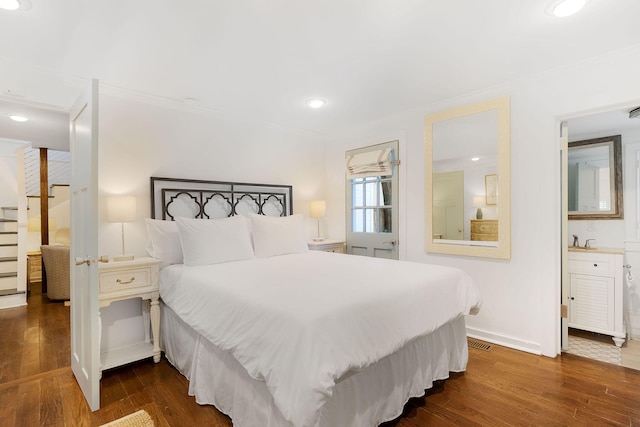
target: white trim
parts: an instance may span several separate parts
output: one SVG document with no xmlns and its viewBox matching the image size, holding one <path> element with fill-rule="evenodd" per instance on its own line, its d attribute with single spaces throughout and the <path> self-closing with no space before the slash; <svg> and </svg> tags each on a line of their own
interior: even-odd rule
<svg viewBox="0 0 640 427">
<path fill-rule="evenodd" d="M 26 298 L 26 293 L 22 293 L 18 294 L 15 294 L 3 296 L 0 297 L 0 309 L 12 308 L 19 307 L 27 305 Z"/>
<path fill-rule="evenodd" d="M 467 327 L 467 336 L 473 338 L 510 348 L 538 355 L 542 355 L 540 344 L 493 333 L 478 329 Z"/>
</svg>

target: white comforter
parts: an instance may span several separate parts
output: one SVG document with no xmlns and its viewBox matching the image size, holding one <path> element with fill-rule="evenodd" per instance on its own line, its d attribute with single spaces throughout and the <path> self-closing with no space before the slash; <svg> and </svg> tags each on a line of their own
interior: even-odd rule
<svg viewBox="0 0 640 427">
<path fill-rule="evenodd" d="M 336 381 L 347 372 L 365 367 L 396 351 L 406 343 L 420 336 L 428 334 L 447 322 L 459 316 L 476 312 L 480 306 L 480 297 L 474 282 L 460 269 L 431 265 L 311 251 L 306 253 L 204 266 L 174 266 L 163 269 L 160 287 L 162 299 L 188 324 L 220 348 L 231 352 L 253 378 L 265 381 L 277 406 L 287 420 L 299 427 L 313 426 L 317 423 L 320 409 L 331 394 Z"/>
</svg>

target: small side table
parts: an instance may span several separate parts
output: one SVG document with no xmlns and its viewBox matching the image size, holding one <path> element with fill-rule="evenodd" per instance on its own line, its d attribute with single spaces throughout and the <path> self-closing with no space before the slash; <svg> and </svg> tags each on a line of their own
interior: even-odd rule
<svg viewBox="0 0 640 427">
<path fill-rule="evenodd" d="M 27 253 L 27 290 L 30 291 L 32 283 L 33 284 L 42 282 L 42 259 L 40 251 L 31 251 Z"/>
<path fill-rule="evenodd" d="M 101 371 L 153 356 L 154 362 L 159 363 L 161 355 L 159 344 L 160 322 L 159 291 L 159 260 L 147 257 L 140 257 L 132 260 L 103 263 L 99 263 L 99 307 L 106 307 L 115 301 L 136 298 L 142 298 L 142 309 L 145 331 L 145 341 L 122 348 L 104 351 L 101 355 Z M 150 328 L 152 336 L 148 335 Z"/>
<path fill-rule="evenodd" d="M 340 253 L 345 254 L 345 241 L 343 241 L 326 239 L 321 241 L 309 241 L 308 244 L 309 250 L 329 252 Z"/>
</svg>

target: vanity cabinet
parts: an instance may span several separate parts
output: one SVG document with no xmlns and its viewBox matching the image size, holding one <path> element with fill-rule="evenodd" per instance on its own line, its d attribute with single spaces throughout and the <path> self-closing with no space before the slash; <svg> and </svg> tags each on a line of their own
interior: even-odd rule
<svg viewBox="0 0 640 427">
<path fill-rule="evenodd" d="M 623 249 L 570 249 L 567 262 L 570 284 L 569 307 L 569 327 L 603 334 L 612 336 L 613 340 L 617 346 L 621 346 L 625 339 L 625 330 L 623 320 Z"/>
</svg>

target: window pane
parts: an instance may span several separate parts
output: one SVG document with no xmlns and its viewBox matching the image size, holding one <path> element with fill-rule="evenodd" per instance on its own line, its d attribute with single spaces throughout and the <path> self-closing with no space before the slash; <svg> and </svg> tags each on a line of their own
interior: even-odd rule
<svg viewBox="0 0 640 427">
<path fill-rule="evenodd" d="M 383 233 L 392 233 L 392 208 L 380 208 L 379 211 L 379 225 L 378 232 Z"/>
<path fill-rule="evenodd" d="M 366 186 L 365 191 L 365 198 L 366 206 L 370 206 L 372 207 L 378 205 L 378 194 L 377 190 L 378 184 L 377 182 L 368 182 L 364 185 Z"/>
<path fill-rule="evenodd" d="M 382 203 L 382 205 L 387 206 L 391 206 L 392 202 L 392 189 L 391 182 L 387 181 L 381 183 Z"/>
<path fill-rule="evenodd" d="M 367 232 L 372 233 L 370 232 L 375 232 L 376 228 L 375 226 L 376 224 L 376 214 L 375 216 L 376 210 L 374 209 L 366 209 L 365 212 L 365 224 L 364 231 Z"/>
<path fill-rule="evenodd" d="M 363 184 L 358 184 L 354 183 L 352 186 L 352 206 L 363 206 L 364 204 L 364 188 Z"/>
<path fill-rule="evenodd" d="M 363 211 L 363 209 L 353 209 L 352 212 L 352 232 L 364 232 Z"/>
</svg>

